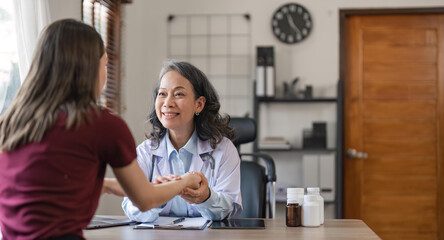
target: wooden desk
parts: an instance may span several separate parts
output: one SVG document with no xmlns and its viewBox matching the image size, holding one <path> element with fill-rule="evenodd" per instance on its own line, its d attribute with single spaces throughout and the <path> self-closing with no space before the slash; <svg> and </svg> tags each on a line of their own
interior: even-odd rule
<svg viewBox="0 0 444 240">
<path fill-rule="evenodd" d="M 203 230 L 134 230 L 132 226 L 115 227 L 109 228 L 89 230 L 84 230 L 84 235 L 88 240 L 103 239 L 109 240 L 120 239 L 128 240 L 153 239 L 165 240 L 170 239 L 190 240 L 203 239 L 207 240 L 216 239 L 220 239 L 241 240 L 250 239 L 254 240 L 259 239 L 269 240 L 294 239 L 308 239 L 313 240 L 330 239 L 351 239 L 355 240 L 380 239 L 362 220 L 337 219 L 333 220 L 325 220 L 325 224 L 320 227 L 315 228 L 301 227 L 286 227 L 284 219 L 265 219 L 266 228 L 257 230 L 253 229 L 235 229 L 231 230 L 221 229 L 213 229 L 207 228 Z"/>
</svg>

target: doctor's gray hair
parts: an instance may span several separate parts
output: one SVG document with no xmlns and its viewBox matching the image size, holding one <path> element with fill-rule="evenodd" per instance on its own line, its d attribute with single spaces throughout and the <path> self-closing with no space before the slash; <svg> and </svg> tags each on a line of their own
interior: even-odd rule
<svg viewBox="0 0 444 240">
<path fill-rule="evenodd" d="M 154 92 L 153 108 L 148 117 L 148 121 L 152 124 L 152 131 L 148 137 L 152 139 L 152 143 L 155 147 L 159 147 L 160 140 L 166 134 L 166 130 L 161 123 L 156 114 L 155 107 L 155 103 L 159 88 L 160 80 L 164 74 L 170 71 L 175 71 L 187 79 L 192 84 L 194 93 L 196 99 L 202 96 L 206 98 L 205 106 L 198 116 L 194 116 L 194 120 L 195 128 L 199 138 L 202 140 L 210 140 L 210 144 L 213 149 L 225 137 L 233 141 L 234 136 L 234 130 L 228 126 L 230 120 L 230 116 L 226 114 L 223 116 L 219 113 L 220 107 L 219 97 L 215 89 L 203 72 L 191 64 L 186 62 L 173 60 L 166 60 L 160 72 L 158 85 Z"/>
</svg>

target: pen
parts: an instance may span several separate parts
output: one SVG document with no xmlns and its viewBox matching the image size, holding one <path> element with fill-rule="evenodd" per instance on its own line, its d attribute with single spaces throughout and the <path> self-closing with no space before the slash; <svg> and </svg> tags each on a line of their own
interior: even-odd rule
<svg viewBox="0 0 444 240">
<path fill-rule="evenodd" d="M 185 220 L 185 217 L 180 217 L 182 218 L 179 218 L 171 222 L 173 223 L 170 224 L 176 224 L 181 222 Z"/>
</svg>

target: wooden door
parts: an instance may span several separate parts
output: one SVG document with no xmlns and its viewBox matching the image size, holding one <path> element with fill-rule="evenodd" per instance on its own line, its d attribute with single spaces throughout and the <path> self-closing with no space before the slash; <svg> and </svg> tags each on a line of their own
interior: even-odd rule
<svg viewBox="0 0 444 240">
<path fill-rule="evenodd" d="M 444 153 L 444 14 L 422 14 L 416 15 L 398 14 L 396 15 L 374 15 L 350 16 L 345 20 L 344 91 L 344 218 L 361 218 L 383 239 L 444 239 L 444 194 Z M 346 155 L 349 149 L 368 154 L 368 158 L 362 158 L 364 153 L 353 158 Z"/>
</svg>

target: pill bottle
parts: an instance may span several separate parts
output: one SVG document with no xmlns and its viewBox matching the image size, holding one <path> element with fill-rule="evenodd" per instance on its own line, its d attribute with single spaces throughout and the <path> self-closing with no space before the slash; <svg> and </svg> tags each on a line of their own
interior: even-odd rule
<svg viewBox="0 0 444 240">
<path fill-rule="evenodd" d="M 324 224 L 324 200 L 323 198 L 320 194 L 320 188 L 318 187 L 307 187 L 307 195 L 314 195 L 317 197 L 320 209 L 320 223 L 321 225 Z"/>
<path fill-rule="evenodd" d="M 299 205 L 301 206 L 303 205 L 304 195 L 304 188 L 287 188 L 287 200 L 288 198 L 288 194 L 292 194 L 292 196 L 297 198 L 298 200 Z"/>
<path fill-rule="evenodd" d="M 286 225 L 289 227 L 296 227 L 301 226 L 301 214 L 302 208 L 300 204 L 299 203 L 299 196 L 295 190 L 294 192 L 294 188 L 288 188 L 287 191 L 287 196 L 286 217 Z"/>
<path fill-rule="evenodd" d="M 304 198 L 304 203 L 302 209 L 302 226 L 309 227 L 316 227 L 320 226 L 320 209 L 318 200 L 316 195 L 305 195 Z"/>
</svg>

